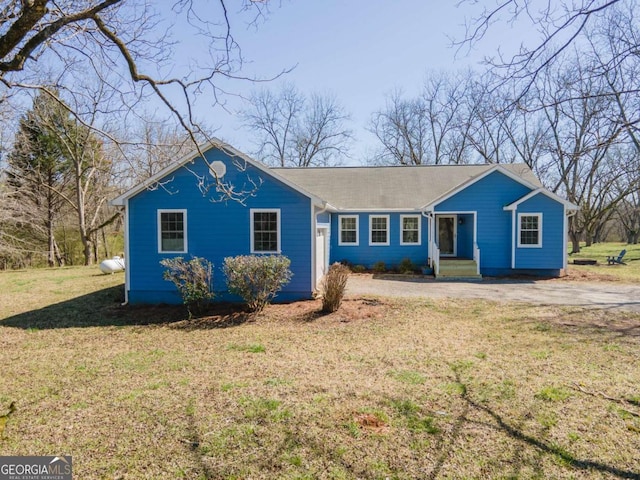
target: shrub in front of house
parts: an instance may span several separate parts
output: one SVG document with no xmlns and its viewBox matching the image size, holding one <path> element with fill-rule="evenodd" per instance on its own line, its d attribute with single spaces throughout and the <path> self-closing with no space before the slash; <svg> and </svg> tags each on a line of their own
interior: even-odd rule
<svg viewBox="0 0 640 480">
<path fill-rule="evenodd" d="M 204 312 L 205 308 L 214 297 L 213 286 L 213 264 L 204 258 L 197 257 L 187 260 L 181 257 L 161 259 L 160 264 L 167 269 L 163 273 L 163 279 L 173 282 L 187 307 L 190 319 L 194 314 L 198 315 Z"/>
<path fill-rule="evenodd" d="M 323 281 L 322 304 L 322 311 L 328 313 L 337 311 L 340 306 L 343 299 L 350 270 L 348 267 L 339 263 L 334 263 L 330 268 Z"/>
<path fill-rule="evenodd" d="M 379 261 L 372 265 L 372 271 L 375 273 L 384 273 L 388 270 L 387 269 L 385 262 L 381 261 Z"/>
<path fill-rule="evenodd" d="M 398 272 L 402 274 L 411 274 L 415 273 L 416 269 L 416 267 L 413 263 L 410 258 L 403 258 L 398 266 Z"/>
<path fill-rule="evenodd" d="M 224 259 L 223 271 L 226 277 L 229 292 L 238 295 L 244 300 L 251 311 L 260 312 L 269 303 L 283 287 L 289 283 L 293 275 L 290 269 L 290 260 L 286 256 L 278 255 L 249 255 L 245 256 L 228 257 Z"/>
</svg>

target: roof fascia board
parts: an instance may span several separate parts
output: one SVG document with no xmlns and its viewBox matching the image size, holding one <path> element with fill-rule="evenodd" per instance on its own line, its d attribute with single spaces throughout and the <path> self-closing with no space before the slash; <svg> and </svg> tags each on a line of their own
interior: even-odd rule
<svg viewBox="0 0 640 480">
<path fill-rule="evenodd" d="M 347 213 L 370 212 L 412 212 L 419 213 L 423 210 L 420 208 L 409 207 L 405 208 L 335 208 L 334 206 L 335 210 L 333 211 L 340 213 Z"/>
</svg>

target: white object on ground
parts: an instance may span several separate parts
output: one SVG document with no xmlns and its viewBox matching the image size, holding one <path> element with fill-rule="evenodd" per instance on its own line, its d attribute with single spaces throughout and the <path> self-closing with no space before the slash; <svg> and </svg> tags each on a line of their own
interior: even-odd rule
<svg viewBox="0 0 640 480">
<path fill-rule="evenodd" d="M 105 274 L 112 274 L 121 271 L 125 269 L 125 259 L 115 255 L 112 259 L 107 259 L 100 263 L 99 267 L 101 271 Z"/>
</svg>

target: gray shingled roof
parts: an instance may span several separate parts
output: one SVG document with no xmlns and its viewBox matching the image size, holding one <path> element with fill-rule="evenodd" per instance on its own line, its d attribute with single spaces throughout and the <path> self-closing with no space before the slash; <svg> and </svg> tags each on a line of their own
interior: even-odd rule
<svg viewBox="0 0 640 480">
<path fill-rule="evenodd" d="M 393 209 L 418 209 L 432 202 L 461 185 L 472 180 L 496 165 L 439 165 L 376 167 L 285 168 L 273 168 L 279 175 L 324 200 L 339 210 L 378 209 L 382 210 Z M 542 186 L 531 170 L 524 164 L 501 164 L 502 167 L 515 174 L 528 183 L 538 187 Z"/>
</svg>

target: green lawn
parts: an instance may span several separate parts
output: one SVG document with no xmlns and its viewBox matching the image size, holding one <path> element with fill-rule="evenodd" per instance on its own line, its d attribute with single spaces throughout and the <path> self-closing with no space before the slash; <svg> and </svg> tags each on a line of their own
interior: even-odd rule
<svg viewBox="0 0 640 480">
<path fill-rule="evenodd" d="M 16 407 L 0 437 L 0 455 L 71 454 L 77 479 L 270 479 L 591 478 L 640 478 L 640 316 L 628 313 L 519 305 L 501 305 L 485 301 L 349 299 L 337 313 L 321 317 L 317 301 L 270 307 L 256 319 L 228 308 L 189 324 L 184 308 L 134 308 L 121 306 L 123 275 L 101 276 L 95 267 L 0 273 L 0 417 L 14 401 Z"/>
<path fill-rule="evenodd" d="M 635 283 L 640 281 L 640 245 L 629 245 L 622 243 L 609 242 L 605 243 L 594 244 L 589 247 L 582 246 L 580 253 L 569 255 L 569 270 L 583 271 L 610 276 L 618 280 Z M 607 256 L 616 256 L 624 249 L 628 250 L 623 260 L 627 265 L 607 265 Z M 592 259 L 598 261 L 598 265 L 592 266 L 577 266 L 571 265 L 574 259 Z"/>
</svg>

